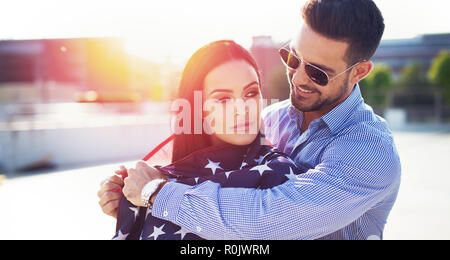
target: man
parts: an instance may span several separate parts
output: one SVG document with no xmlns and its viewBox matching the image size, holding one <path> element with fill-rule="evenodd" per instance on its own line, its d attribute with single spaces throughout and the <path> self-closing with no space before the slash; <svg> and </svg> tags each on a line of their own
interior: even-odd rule
<svg viewBox="0 0 450 260">
<path fill-rule="evenodd" d="M 369 60 L 377 49 L 384 30 L 383 17 L 372 0 L 309 0 L 302 9 L 304 23 L 292 43 L 279 51 L 287 67 L 287 73 L 291 88 L 290 99 L 270 106 L 263 111 L 267 138 L 280 150 L 290 155 L 298 166 L 305 171 L 296 178 L 270 189 L 222 188 L 217 183 L 205 182 L 193 187 L 174 182 L 160 181 L 151 191 L 150 201 L 153 216 L 176 223 L 188 231 L 207 239 L 381 239 L 388 215 L 395 201 L 399 189 L 401 166 L 392 135 L 384 119 L 374 114 L 370 107 L 365 105 L 357 83 L 368 75 L 374 66 Z M 129 177 L 125 179 L 124 194 L 134 205 L 140 205 L 141 191 L 145 185 L 166 177 L 144 163 L 138 163 L 136 169 L 128 171 Z M 111 178 L 104 183 L 99 193 L 101 206 L 106 214 L 115 215 L 116 195 L 106 191 L 111 188 L 124 185 L 120 180 Z"/>
</svg>

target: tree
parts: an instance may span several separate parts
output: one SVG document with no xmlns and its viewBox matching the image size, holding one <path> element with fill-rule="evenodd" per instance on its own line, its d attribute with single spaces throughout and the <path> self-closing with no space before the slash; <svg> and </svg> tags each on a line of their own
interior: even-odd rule
<svg viewBox="0 0 450 260">
<path fill-rule="evenodd" d="M 427 80 L 427 76 L 425 70 L 422 65 L 418 62 L 414 62 L 405 66 L 402 70 L 400 75 L 399 86 L 400 86 L 407 89 L 426 86 L 428 82 Z"/>
<path fill-rule="evenodd" d="M 395 96 L 393 102 L 395 106 L 428 105 L 432 105 L 434 102 L 432 89 L 430 88 L 425 68 L 418 62 L 414 62 L 407 65 L 402 69 L 396 90 L 395 91 Z"/>
<path fill-rule="evenodd" d="M 431 81 L 434 85 L 437 90 L 440 94 L 445 104 L 450 105 L 450 51 L 443 51 L 432 61 L 432 65 L 429 72 L 429 76 Z"/>
<path fill-rule="evenodd" d="M 390 105 L 390 101 L 391 95 L 390 91 L 393 85 L 392 71 L 391 68 L 386 65 L 380 65 L 375 66 L 372 72 L 360 83 L 366 102 L 367 103 L 377 109 L 385 109 Z"/>
</svg>

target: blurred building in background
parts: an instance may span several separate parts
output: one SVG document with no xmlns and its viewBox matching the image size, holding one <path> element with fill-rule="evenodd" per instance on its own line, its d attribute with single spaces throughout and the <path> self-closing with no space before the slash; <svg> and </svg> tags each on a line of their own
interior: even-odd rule
<svg viewBox="0 0 450 260">
<path fill-rule="evenodd" d="M 271 36 L 255 36 L 249 50 L 255 59 L 259 69 L 261 77 L 261 85 L 263 97 L 270 99 L 270 98 L 282 100 L 289 97 L 289 84 L 286 77 L 285 69 L 279 55 L 278 50 L 288 42 L 274 42 Z"/>
<path fill-rule="evenodd" d="M 122 50 L 122 45 L 119 39 L 97 38 L 83 38 L 79 39 L 56 39 L 0 41 L 0 91 L 2 91 L 2 102 L 11 103 L 34 103 L 67 102 L 93 100 L 98 99 L 98 93 L 108 92 L 111 96 L 115 94 L 122 98 L 128 98 L 125 94 L 129 86 L 129 73 L 126 63 L 126 58 Z M 82 96 L 86 91 L 90 96 Z"/>
<path fill-rule="evenodd" d="M 97 163 L 141 158 L 153 147 L 170 134 L 170 100 L 174 97 L 182 69 L 169 63 L 159 64 L 126 53 L 121 38 L 74 38 L 69 39 L 15 40 L 0 41 L 0 171 L 24 171 L 42 168 Z M 450 50 L 450 34 L 436 34 L 407 39 L 382 41 L 373 59 L 376 67 L 370 75 L 373 82 L 363 80 L 360 85 L 366 103 L 391 123 L 401 127 L 407 122 L 433 122 L 436 118 L 450 121 L 450 93 L 446 103 L 443 94 L 425 78 L 432 62 L 441 50 Z M 260 70 L 263 96 L 270 103 L 288 98 L 290 92 L 285 69 L 277 51 L 288 42 L 276 42 L 269 36 L 257 36 L 249 49 L 256 61 Z"/>
<path fill-rule="evenodd" d="M 76 38 L 71 39 L 12 40 L 0 41 L 0 102 L 7 103 L 46 103 L 69 102 L 130 102 L 150 100 L 159 100 L 168 99 L 169 94 L 160 93 L 162 81 L 159 65 L 128 54 L 124 51 L 123 41 L 119 38 Z M 170 71 L 170 66 L 166 66 Z"/>
<path fill-rule="evenodd" d="M 450 50 L 450 33 L 448 34 L 432 34 L 419 36 L 415 38 L 407 39 L 383 40 L 372 59 L 375 65 L 382 64 L 389 66 L 391 68 L 395 78 L 397 78 L 404 67 L 415 62 L 420 64 L 425 71 L 428 71 L 434 58 L 443 50 Z M 278 49 L 288 43 L 286 42 L 274 42 L 271 36 L 258 36 L 253 38 L 253 42 L 250 50 L 256 61 L 261 72 L 263 90 L 263 94 L 267 98 L 275 98 L 284 99 L 289 97 L 289 87 L 286 79 L 285 70 L 278 53 Z"/>
<path fill-rule="evenodd" d="M 404 67 L 415 62 L 421 65 L 424 69 L 428 71 L 434 58 L 443 50 L 450 50 L 450 33 L 448 34 L 432 34 L 419 36 L 415 38 L 405 39 L 383 40 L 381 43 L 372 60 L 376 64 L 382 63 L 389 66 L 393 70 L 394 75 L 398 76 Z"/>
<path fill-rule="evenodd" d="M 169 134 L 169 100 L 176 86 L 178 69 L 168 64 L 157 64 L 141 58 L 125 53 L 123 41 L 118 38 L 73 38 L 68 39 L 14 40 L 0 41 L 0 171 L 26 171 L 52 167 L 59 167 L 134 159 L 138 160 Z"/>
</svg>

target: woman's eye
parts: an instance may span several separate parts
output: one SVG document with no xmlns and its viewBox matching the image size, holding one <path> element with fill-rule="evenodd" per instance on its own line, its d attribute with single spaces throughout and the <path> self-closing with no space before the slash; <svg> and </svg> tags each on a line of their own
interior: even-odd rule
<svg viewBox="0 0 450 260">
<path fill-rule="evenodd" d="M 227 97 L 223 97 L 221 98 L 216 98 L 216 102 L 221 103 L 225 103 L 229 100 L 231 100 L 231 98 Z"/>
<path fill-rule="evenodd" d="M 260 93 L 257 91 L 252 91 L 248 93 L 244 96 L 247 97 L 253 97 L 258 95 Z"/>
</svg>

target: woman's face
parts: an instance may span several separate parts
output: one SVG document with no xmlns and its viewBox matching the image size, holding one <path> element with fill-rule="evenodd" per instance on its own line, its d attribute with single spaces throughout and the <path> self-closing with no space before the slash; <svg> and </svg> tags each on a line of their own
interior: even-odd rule
<svg viewBox="0 0 450 260">
<path fill-rule="evenodd" d="M 235 145 L 247 145 L 254 141 L 260 129 L 260 110 L 262 100 L 259 83 L 257 74 L 255 70 L 250 64 L 243 60 L 232 60 L 217 67 L 207 74 L 204 81 L 203 98 L 204 102 L 203 106 L 204 112 L 204 125 L 205 131 L 211 133 L 213 144 L 228 143 Z"/>
</svg>

